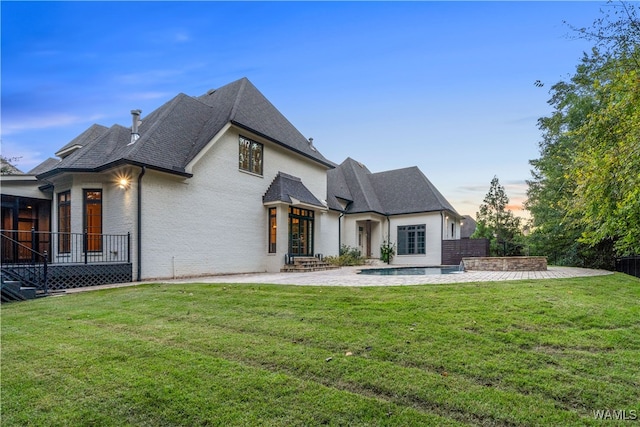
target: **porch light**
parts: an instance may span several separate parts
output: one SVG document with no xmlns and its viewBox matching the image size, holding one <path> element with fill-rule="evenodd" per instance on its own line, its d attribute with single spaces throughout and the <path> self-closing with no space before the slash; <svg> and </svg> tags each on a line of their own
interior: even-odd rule
<svg viewBox="0 0 640 427">
<path fill-rule="evenodd" d="M 129 179 L 125 177 L 122 177 L 118 179 L 118 187 L 125 190 L 129 188 L 130 184 Z"/>
</svg>

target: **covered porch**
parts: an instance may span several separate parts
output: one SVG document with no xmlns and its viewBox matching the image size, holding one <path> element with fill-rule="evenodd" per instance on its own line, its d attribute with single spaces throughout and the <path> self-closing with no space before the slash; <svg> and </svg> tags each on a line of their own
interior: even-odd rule
<svg viewBox="0 0 640 427">
<path fill-rule="evenodd" d="M 34 289 L 35 294 L 45 295 L 53 291 L 115 283 L 132 282 L 131 245 L 130 235 L 114 235 L 79 233 L 57 233 L 46 231 L 37 231 L 33 228 L 29 231 L 0 229 L 2 253 L 1 262 L 2 282 L 19 282 L 22 287 Z"/>
</svg>

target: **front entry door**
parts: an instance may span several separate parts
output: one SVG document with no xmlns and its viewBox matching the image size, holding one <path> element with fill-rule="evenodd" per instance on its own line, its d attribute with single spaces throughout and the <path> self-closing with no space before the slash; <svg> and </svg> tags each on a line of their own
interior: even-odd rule
<svg viewBox="0 0 640 427">
<path fill-rule="evenodd" d="M 298 208 L 290 207 L 289 216 L 289 254 L 300 256 L 313 256 L 313 211 Z"/>
<path fill-rule="evenodd" d="M 371 243 L 371 232 L 372 228 L 371 224 L 371 220 L 367 220 L 363 225 L 358 225 L 358 248 L 362 256 L 368 258 L 372 258 Z"/>
</svg>

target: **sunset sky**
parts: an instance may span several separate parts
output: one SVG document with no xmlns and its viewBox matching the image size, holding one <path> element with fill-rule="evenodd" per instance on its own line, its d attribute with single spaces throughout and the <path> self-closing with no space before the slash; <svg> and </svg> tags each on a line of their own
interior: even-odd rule
<svg viewBox="0 0 640 427">
<path fill-rule="evenodd" d="M 564 20 L 576 27 L 590 26 L 608 6 L 603 2 L 71 2 L 1 2 L 2 156 L 19 158 L 17 166 L 26 172 L 50 156 L 93 123 L 130 126 L 130 109 L 141 109 L 143 117 L 180 92 L 196 96 L 245 76 L 328 158 L 338 163 L 351 156 L 375 172 L 417 165 L 461 214 L 475 215 L 494 175 L 499 178 L 519 215 L 530 173 L 529 160 L 538 157 L 539 132 L 536 120 L 551 113 L 549 88 L 558 81 L 569 79 L 591 42 L 578 39 Z"/>
</svg>

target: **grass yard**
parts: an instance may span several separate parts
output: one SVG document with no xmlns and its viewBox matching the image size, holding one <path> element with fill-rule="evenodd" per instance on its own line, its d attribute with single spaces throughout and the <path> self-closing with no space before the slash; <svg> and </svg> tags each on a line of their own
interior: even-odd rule
<svg viewBox="0 0 640 427">
<path fill-rule="evenodd" d="M 640 280 L 621 274 L 588 278 L 375 288 L 313 287 L 258 285 L 147 285 L 67 295 L 2 306 L 1 414 L 3 426 L 236 426 L 347 425 L 351 426 L 468 425 L 518 426 L 522 425 L 585 426 L 635 425 L 640 417 Z M 604 416 L 605 421 L 595 419 L 595 411 Z"/>
</svg>

